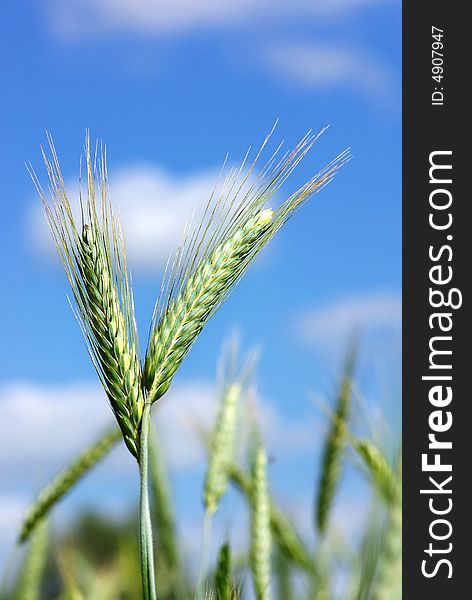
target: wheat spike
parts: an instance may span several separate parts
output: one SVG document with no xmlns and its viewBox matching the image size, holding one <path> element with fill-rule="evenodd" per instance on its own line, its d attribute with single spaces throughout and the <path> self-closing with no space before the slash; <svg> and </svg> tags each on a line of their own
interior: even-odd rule
<svg viewBox="0 0 472 600">
<path fill-rule="evenodd" d="M 390 464 L 385 456 L 378 447 L 368 440 L 364 440 L 353 438 L 350 442 L 363 461 L 369 473 L 372 482 L 382 498 L 387 504 L 391 504 L 396 498 L 398 483 L 393 470 Z"/>
<path fill-rule="evenodd" d="M 238 405 L 241 394 L 241 386 L 235 382 L 227 386 L 224 392 L 220 410 L 210 444 L 208 463 L 204 487 L 204 507 L 211 515 L 215 512 L 221 498 L 226 491 L 229 479 L 229 470 L 234 458 L 237 424 Z"/>
<path fill-rule="evenodd" d="M 318 530 L 322 535 L 326 532 L 329 516 L 340 479 L 343 460 L 343 456 L 347 435 L 346 424 L 348 417 L 351 394 L 352 380 L 355 358 L 355 348 L 353 344 L 349 347 L 347 358 L 338 393 L 337 402 L 330 429 L 324 445 L 316 506 L 316 522 Z"/>
<path fill-rule="evenodd" d="M 269 210 L 264 210 L 250 220 L 239 230 L 212 253 L 204 264 L 189 279 L 181 294 L 173 301 L 153 332 L 145 365 L 145 381 L 151 396 L 154 400 L 162 396 L 168 388 L 174 374 L 192 344 L 215 309 L 215 305 L 241 273 L 241 269 L 254 251 L 268 229 L 273 213 Z"/>
<path fill-rule="evenodd" d="M 255 160 L 244 175 L 243 167 L 229 176 L 220 195 L 212 195 L 194 232 L 185 238 L 175 258 L 173 267 L 165 280 L 156 308 L 144 367 L 144 382 L 149 394 L 150 401 L 154 402 L 166 392 L 177 369 L 207 321 L 219 307 L 255 257 L 288 219 L 307 199 L 331 180 L 335 173 L 348 159 L 348 153 L 343 153 L 289 198 L 275 211 L 264 207 L 312 146 L 317 136 L 308 135 L 274 167 L 274 156 L 251 186 L 248 181 L 255 165 Z"/>
<path fill-rule="evenodd" d="M 52 159 L 48 160 L 43 153 L 51 184 L 52 200 L 48 199 L 34 173 L 32 175 L 43 202 L 47 219 L 72 290 L 81 324 L 90 354 L 107 395 L 129 450 L 136 458 L 138 453 L 138 431 L 144 404 L 141 382 L 141 373 L 132 296 L 126 262 L 125 246 L 120 226 L 114 216 L 108 190 L 105 155 L 92 161 L 89 139 L 87 135 L 85 149 L 87 184 L 87 196 L 84 201 L 80 192 L 81 222 L 77 223 L 67 195 L 56 152 L 51 138 L 49 138 Z"/>
<path fill-rule="evenodd" d="M 270 508 L 266 469 L 267 465 L 266 453 L 260 444 L 255 450 L 252 468 L 251 491 L 251 528 L 250 561 L 255 591 L 257 600 L 268 600 L 270 596 L 270 575 L 271 553 Z"/>
<path fill-rule="evenodd" d="M 313 567 L 313 561 L 308 550 L 305 546 L 298 533 L 291 524 L 274 504 L 270 501 L 270 523 L 272 535 L 277 544 L 283 552 L 285 556 L 295 563 L 307 572 L 311 572 Z M 251 496 L 251 481 L 247 476 L 240 468 L 233 464 L 230 469 L 230 480 L 246 497 L 249 501 Z"/>
</svg>

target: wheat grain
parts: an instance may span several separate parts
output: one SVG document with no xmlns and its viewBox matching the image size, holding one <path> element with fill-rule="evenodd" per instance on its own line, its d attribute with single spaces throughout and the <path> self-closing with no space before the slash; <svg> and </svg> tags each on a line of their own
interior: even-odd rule
<svg viewBox="0 0 472 600">
<path fill-rule="evenodd" d="M 178 544 L 175 516 L 172 502 L 170 486 L 158 441 L 158 436 L 154 433 L 150 438 L 150 461 L 151 505 L 156 534 L 158 551 L 158 561 L 163 560 L 164 568 L 159 571 L 165 571 L 168 584 L 173 587 L 178 598 L 185 598 L 186 594 L 181 574 L 183 565 Z"/>
</svg>

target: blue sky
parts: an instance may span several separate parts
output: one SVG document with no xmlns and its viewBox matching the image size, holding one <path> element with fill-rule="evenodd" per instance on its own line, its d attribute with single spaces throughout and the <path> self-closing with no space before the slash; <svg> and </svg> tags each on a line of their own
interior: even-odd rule
<svg viewBox="0 0 472 600">
<path fill-rule="evenodd" d="M 190 434 L 181 420 L 193 410 L 200 416 L 213 405 L 211 384 L 222 342 L 234 328 L 240 331 L 243 347 L 261 346 L 259 388 L 271 430 L 266 433 L 275 459 L 271 474 L 275 490 L 288 505 L 293 501 L 288 490 L 304 491 L 308 513 L 322 423 L 310 393 L 325 397 L 332 395 L 347 336 L 352 327 L 360 328 L 363 351 L 358 376 L 360 394 L 392 414 L 399 414 L 399 347 L 401 250 L 401 89 L 400 4 L 395 0 L 294 0 L 290 3 L 238 0 L 215 4 L 212 0 L 162 2 L 119 0 L 44 0 L 40 2 L 21 1 L 4 6 L 0 25 L 2 85 L 0 91 L 0 156 L 2 168 L 2 234 L 0 238 L 4 289 L 0 299 L 3 339 L 0 349 L 0 402 L 18 427 L 0 446 L 2 456 L 16 454 L 9 469 L 1 458 L 0 502 L 5 516 L 0 526 L 9 538 L 25 504 L 55 470 L 112 418 L 99 387 L 66 298 L 67 284 L 45 235 L 37 197 L 24 165 L 30 160 L 44 182 L 39 145 L 45 143 L 45 129 L 53 134 L 66 179 L 74 190 L 86 127 L 107 144 L 111 193 L 123 214 L 128 241 L 139 327 L 143 348 L 166 254 L 178 240 L 183 218 L 195 203 L 205 201 L 227 152 L 231 165 L 239 163 L 250 145 L 256 147 L 279 118 L 273 141 L 293 145 L 309 130 L 331 125 L 279 195 L 279 201 L 349 145 L 354 158 L 331 184 L 292 219 L 257 261 L 226 304 L 205 329 L 176 377 L 174 395 L 161 407 L 162 426 Z M 128 491 L 132 468 L 120 453 L 79 489 L 69 506 L 91 503 L 121 505 L 117 497 L 134 498 Z M 172 463 L 178 501 L 184 520 L 199 514 L 184 498 L 199 495 L 200 475 L 190 440 L 186 452 Z M 361 498 L 362 488 L 353 474 L 346 485 L 352 497 Z M 79 425 L 85 412 L 93 417 Z M 41 420 L 40 434 L 33 431 Z"/>
</svg>

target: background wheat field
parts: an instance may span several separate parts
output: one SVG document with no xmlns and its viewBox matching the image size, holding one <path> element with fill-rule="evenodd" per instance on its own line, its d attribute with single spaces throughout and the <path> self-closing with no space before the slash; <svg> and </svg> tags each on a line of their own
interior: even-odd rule
<svg viewBox="0 0 472 600">
<path fill-rule="evenodd" d="M 400 393 L 400 4 L 393 0 L 275 3 L 232 0 L 218 7 L 205 0 L 167 3 L 50 0 L 7 5 L 0 20 L 2 211 L 1 249 L 3 281 L 1 296 L 0 405 L 6 426 L 0 438 L 0 568 L 4 581 L 1 593 L 10 599 L 14 587 L 21 598 L 91 598 L 140 598 L 140 582 L 136 546 L 138 479 L 133 458 L 119 442 L 58 506 L 26 546 L 15 546 L 26 511 L 43 487 L 115 423 L 66 297 L 70 293 L 46 225 L 41 206 L 24 164 L 28 161 L 40 173 L 46 128 L 53 134 L 68 189 L 75 194 L 85 129 L 106 142 L 111 196 L 123 219 L 142 353 L 146 348 L 149 323 L 169 252 L 177 246 L 188 214 L 207 200 L 226 155 L 228 167 L 240 164 L 249 146 L 257 147 L 278 118 L 276 138 L 290 148 L 309 130 L 331 125 L 274 200 L 277 206 L 345 147 L 351 147 L 353 159 L 331 183 L 290 221 L 252 265 L 236 289 L 195 342 L 152 420 L 162 472 L 158 491 L 166 499 L 153 509 L 168 541 L 156 539 L 158 582 L 162 598 L 192 598 L 201 562 L 208 443 L 222 399 L 219 369 L 224 341 L 239 333 L 239 369 L 254 348 L 259 356 L 241 403 L 235 449 L 237 464 L 213 517 L 207 557 L 208 589 L 218 599 L 215 573 L 243 598 L 255 597 L 253 557 L 250 546 L 254 507 L 238 476 L 250 481 L 255 468 L 257 439 L 265 454 L 268 494 L 284 524 L 270 524 L 270 598 L 352 598 L 382 597 L 382 584 L 394 595 L 396 539 L 378 531 L 398 531 L 397 495 L 384 485 L 387 467 L 364 446 L 366 439 L 382 452 L 395 478 L 399 473 Z M 346 430 L 332 432 L 353 333 L 357 340 Z M 280 548 L 284 529 L 296 548 L 284 553 Z M 342 438 L 337 451 L 326 452 L 327 440 Z M 329 481 L 327 463 L 339 476 Z"/>
</svg>

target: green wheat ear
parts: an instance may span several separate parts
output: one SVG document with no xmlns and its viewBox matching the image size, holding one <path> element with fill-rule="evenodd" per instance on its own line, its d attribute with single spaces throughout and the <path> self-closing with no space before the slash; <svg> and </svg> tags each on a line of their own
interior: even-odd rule
<svg viewBox="0 0 472 600">
<path fill-rule="evenodd" d="M 308 573 L 311 573 L 313 569 L 313 561 L 309 551 L 305 546 L 304 543 L 292 524 L 274 504 L 269 497 L 270 520 L 271 534 L 275 542 L 283 553 L 285 557 Z M 230 479 L 233 485 L 251 502 L 251 479 L 234 463 L 230 469 Z"/>
<path fill-rule="evenodd" d="M 398 490 L 398 480 L 388 460 L 381 450 L 369 440 L 353 438 L 351 443 L 366 467 L 373 486 L 377 490 L 384 501 L 388 506 L 395 501 Z"/>
<path fill-rule="evenodd" d="M 341 476 L 345 447 L 347 440 L 347 423 L 351 398 L 352 378 L 354 368 L 356 352 L 356 345 L 352 342 L 348 350 L 344 371 L 340 383 L 335 411 L 332 417 L 331 427 L 328 433 L 323 450 L 321 467 L 315 511 L 316 524 L 319 532 L 325 534 L 328 523 L 329 517 Z"/>
<path fill-rule="evenodd" d="M 120 225 L 114 215 L 108 191 L 107 174 L 104 153 L 92 160 L 88 134 L 85 146 L 87 192 L 85 200 L 80 192 L 81 217 L 76 221 L 66 190 L 52 139 L 48 137 L 52 156 L 51 161 L 43 154 L 50 180 L 52 199 L 46 196 L 34 172 L 32 176 L 43 202 L 47 220 L 72 289 L 78 315 L 89 351 L 129 450 L 136 458 L 138 454 L 138 436 L 144 401 L 141 386 L 141 372 L 132 295 L 126 263 L 125 245 Z"/>
<path fill-rule="evenodd" d="M 248 354 L 241 369 L 237 371 L 237 342 L 234 340 L 224 351 L 222 360 L 219 367 L 219 407 L 214 426 L 209 438 L 208 457 L 208 462 L 205 476 L 203 497 L 205 510 L 211 517 L 217 509 L 221 499 L 228 487 L 231 467 L 236 460 L 237 448 L 238 420 L 241 402 L 244 397 L 251 382 L 256 360 L 256 355 L 254 351 Z"/>
<path fill-rule="evenodd" d="M 267 458 L 264 448 L 259 444 L 254 450 L 252 462 L 251 489 L 251 530 L 250 561 L 254 584 L 255 592 L 257 600 L 269 600 L 270 594 L 271 535 L 270 524 L 270 502 L 267 479 Z"/>
<path fill-rule="evenodd" d="M 220 194 L 213 193 L 194 232 L 185 237 L 175 257 L 173 267 L 164 279 L 162 290 L 156 306 L 144 367 L 144 382 L 151 402 L 158 400 L 167 390 L 176 371 L 205 324 L 221 305 L 255 257 L 289 218 L 306 200 L 330 181 L 336 172 L 350 157 L 345 151 L 283 203 L 277 210 L 268 209 L 264 206 L 289 176 L 317 139 L 316 135 L 308 135 L 276 164 L 274 155 L 251 184 L 255 161 L 244 172 L 244 162 L 239 171 L 231 172 L 225 182 Z M 256 161 L 267 142 L 267 138 L 257 156 Z"/>
</svg>

